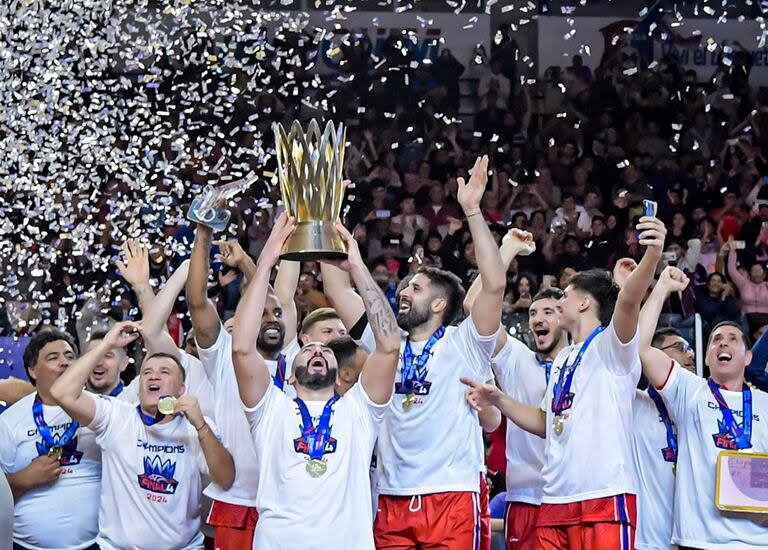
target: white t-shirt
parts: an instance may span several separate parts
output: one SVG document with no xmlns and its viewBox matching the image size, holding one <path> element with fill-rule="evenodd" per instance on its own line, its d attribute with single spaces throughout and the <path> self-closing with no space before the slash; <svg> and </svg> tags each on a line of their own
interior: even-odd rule
<svg viewBox="0 0 768 550">
<path fill-rule="evenodd" d="M 671 542 L 675 476 L 672 463 L 665 460 L 661 450 L 667 448 L 667 432 L 659 411 L 647 391 L 636 390 L 633 406 L 634 416 L 634 426 L 632 437 L 638 482 L 637 510 L 638 514 L 635 546 L 637 550 L 669 550 Z M 669 415 L 669 405 L 667 411 Z"/>
<path fill-rule="evenodd" d="M 169 550 L 203 549 L 203 536 L 200 530 L 200 498 L 202 490 L 202 475 L 208 475 L 208 468 L 194 427 L 181 415 L 167 423 L 147 426 L 142 422 L 135 405 L 107 397 L 92 397 L 96 405 L 96 413 L 93 421 L 89 426 L 96 434 L 96 441 L 102 448 L 103 479 L 99 512 L 99 535 L 97 541 L 102 550 L 144 550 L 148 548 L 161 548 Z M 213 431 L 215 425 L 206 419 Z"/>
<path fill-rule="evenodd" d="M 189 354 L 182 349 L 179 349 L 180 357 L 180 361 L 185 370 L 185 385 L 186 389 L 185 394 L 195 396 L 199 403 L 202 411 L 204 415 L 215 419 L 213 388 L 199 359 Z M 120 401 L 124 401 L 129 403 L 138 404 L 139 400 L 138 396 L 140 376 L 137 375 L 131 382 L 117 397 Z"/>
<path fill-rule="evenodd" d="M 714 436 L 720 432 L 718 423 L 723 421 L 722 413 L 705 380 L 675 365 L 660 392 L 670 406 L 670 413 L 678 428 L 678 460 L 676 480 L 672 541 L 677 544 L 705 549 L 739 550 L 768 548 L 768 517 L 755 514 L 720 512 L 714 505 L 715 472 L 717 457 L 723 449 L 716 447 Z M 751 440 L 753 452 L 768 453 L 768 394 L 752 388 L 753 423 Z M 742 393 L 721 389 L 722 396 L 739 422 L 743 421 Z"/>
<path fill-rule="evenodd" d="M 552 410 L 553 391 L 564 362 L 573 363 L 582 343 L 570 345 L 562 350 L 553 363 L 549 385 L 541 407 L 546 413 L 547 440 L 545 446 L 545 460 L 542 474 L 545 482 L 542 499 L 544 503 L 569 503 L 629 493 L 636 494 L 636 477 L 632 448 L 631 433 L 633 425 L 632 402 L 641 371 L 638 349 L 638 333 L 625 345 L 618 339 L 612 324 L 593 339 L 575 373 L 570 391 L 574 394 L 572 405 L 566 412 L 563 434 L 555 435 L 552 424 L 555 416 Z M 585 475 L 586 467 L 590 475 Z"/>
<path fill-rule="evenodd" d="M 379 494 L 408 496 L 433 493 L 466 491 L 479 492 L 479 472 L 481 467 L 475 442 L 481 429 L 477 415 L 465 401 L 466 386 L 459 379 L 464 376 L 483 381 L 491 379 L 490 359 L 495 345 L 496 335 L 479 336 L 471 318 L 467 318 L 457 327 L 447 327 L 444 335 L 433 347 L 427 364 L 428 372 L 425 382 L 429 384 L 427 395 L 416 397 L 416 402 L 406 411 L 403 407 L 404 393 L 395 392 L 383 425 L 377 448 L 378 490 Z M 395 382 L 396 392 L 401 382 L 402 360 L 406 339 L 403 335 Z M 372 331 L 369 325 L 364 331 L 361 341 L 369 350 L 374 348 Z M 428 341 L 410 343 L 416 359 Z"/>
<path fill-rule="evenodd" d="M 38 487 L 27 492 L 15 503 L 13 539 L 17 543 L 34 550 L 52 548 L 71 550 L 88 547 L 95 542 L 98 530 L 98 501 L 101 483 L 101 452 L 95 441 L 93 432 L 81 426 L 69 444 L 64 447 L 62 458 L 62 473 L 58 480 L 49 485 Z M 37 394 L 33 393 L 20 400 L 6 410 L 0 417 L 0 466 L 5 474 L 19 472 L 28 466 L 35 457 L 47 454 L 49 448 L 42 439 L 33 418 L 32 407 Z M 73 421 L 59 406 L 43 405 L 43 416 L 55 441 L 64 434 Z"/>
<path fill-rule="evenodd" d="M 215 397 L 214 413 L 220 428 L 223 443 L 231 453 L 235 464 L 236 474 L 235 481 L 229 490 L 225 490 L 212 482 L 205 490 L 205 495 L 217 501 L 255 508 L 258 485 L 258 470 L 255 451 L 247 420 L 243 412 L 232 359 L 231 345 L 232 341 L 231 337 L 221 326 L 216 342 L 209 348 L 201 348 L 198 344 L 198 354 L 212 386 Z"/>
<path fill-rule="evenodd" d="M 334 404 L 331 424 L 332 452 L 326 452 L 323 458 L 327 464 L 326 474 L 312 478 L 305 469 L 308 455 L 295 449 L 301 438 L 301 415 L 296 402 L 271 384 L 260 403 L 254 408 L 245 408 L 259 460 L 259 489 L 257 500 L 259 519 L 253 543 L 253 550 L 295 549 L 316 550 L 335 550 L 341 547 L 359 550 L 374 550 L 369 470 L 372 453 L 380 425 L 389 405 L 376 405 L 366 394 L 359 382 Z M 323 401 L 307 401 L 306 405 L 316 427 L 325 405 Z"/>
<path fill-rule="evenodd" d="M 541 501 L 544 482 L 541 472 L 544 461 L 545 440 L 520 428 L 512 422 L 507 422 L 506 429 L 506 501 L 539 505 Z M 517 339 L 508 336 L 505 345 L 492 360 L 492 367 L 501 391 L 518 401 L 535 407 L 540 404 L 547 389 L 545 368 L 539 363 L 534 352 Z"/>
</svg>

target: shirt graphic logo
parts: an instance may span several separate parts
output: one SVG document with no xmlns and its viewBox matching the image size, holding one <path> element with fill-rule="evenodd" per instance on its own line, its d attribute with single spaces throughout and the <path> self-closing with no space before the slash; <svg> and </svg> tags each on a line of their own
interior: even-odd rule
<svg viewBox="0 0 768 550">
<path fill-rule="evenodd" d="M 80 463 L 83 456 L 83 452 L 77 450 L 77 435 L 63 445 L 61 445 L 62 451 L 60 462 L 60 466 L 67 466 L 76 465 Z M 49 444 L 44 441 L 40 441 L 36 442 L 36 448 L 39 456 L 44 456 L 48 454 L 51 448 L 59 446 L 60 434 L 53 434 L 53 443 Z"/>
<path fill-rule="evenodd" d="M 395 382 L 395 394 L 412 394 L 415 396 L 421 396 L 421 397 L 429 395 L 432 383 L 429 381 L 417 381 L 415 380 L 410 382 L 410 384 L 403 384 L 402 382 Z M 410 390 L 408 387 L 410 385 Z"/>
<path fill-rule="evenodd" d="M 294 440 L 294 448 L 295 452 L 300 454 L 309 455 L 310 451 L 310 447 L 308 441 L 303 437 L 299 437 Z M 335 453 L 337 445 L 337 441 L 334 437 L 329 437 L 325 444 L 324 450 L 323 454 Z"/>
<path fill-rule="evenodd" d="M 146 456 L 143 458 L 144 473 L 138 476 L 139 486 L 144 489 L 155 493 L 168 494 L 175 494 L 178 483 L 174 478 L 176 463 L 167 459 L 163 462 L 158 454 L 151 458 Z"/>
</svg>

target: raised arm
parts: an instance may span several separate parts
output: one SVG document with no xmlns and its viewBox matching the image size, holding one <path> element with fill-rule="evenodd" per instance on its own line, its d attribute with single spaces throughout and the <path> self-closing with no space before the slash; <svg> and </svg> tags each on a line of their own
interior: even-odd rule
<svg viewBox="0 0 768 550">
<path fill-rule="evenodd" d="M 528 232 L 514 228 L 509 230 L 503 241 L 499 251 L 505 269 L 505 273 L 514 258 L 519 255 L 524 256 L 531 254 L 536 249 L 536 245 L 532 235 Z M 466 294 L 463 306 L 465 314 L 469 315 L 473 309 L 475 301 L 483 286 L 482 275 L 478 275 L 473 282 Z M 506 331 L 500 331 L 497 340 L 495 353 L 499 351 L 506 341 L 507 335 Z"/>
<path fill-rule="evenodd" d="M 636 332 L 641 303 L 653 279 L 654 274 L 662 254 L 666 232 L 664 224 L 657 218 L 645 216 L 638 222 L 637 229 L 640 233 L 639 243 L 647 248 L 637 268 L 629 276 L 620 291 L 617 300 L 612 320 L 616 334 L 621 342 L 626 343 L 631 341 Z"/>
<path fill-rule="evenodd" d="M 737 263 L 737 253 L 732 240 L 730 238 L 727 244 L 729 251 L 727 259 L 728 275 L 739 290 L 742 290 L 745 286 L 749 284 L 749 280 L 738 270 Z"/>
<path fill-rule="evenodd" d="M 154 298 L 154 294 L 149 281 L 150 277 L 148 249 L 135 239 L 128 239 L 121 247 L 125 258 L 125 262 L 118 260 L 116 264 L 120 274 L 130 285 L 137 298 L 142 315 L 150 308 Z"/>
<path fill-rule="evenodd" d="M 255 274 L 246 289 L 235 312 L 232 336 L 232 357 L 241 400 L 246 407 L 254 407 L 260 402 L 272 381 L 269 371 L 264 360 L 258 352 L 256 344 L 267 295 L 271 270 L 277 263 L 284 243 L 295 228 L 295 224 L 284 212 L 277 220 L 259 258 Z"/>
<path fill-rule="evenodd" d="M 481 413 L 485 408 L 494 407 L 522 429 L 543 438 L 546 438 L 546 413 L 539 408 L 522 403 L 505 394 L 496 386 L 492 384 L 485 384 L 466 377 L 460 380 L 469 387 L 467 394 L 467 400 L 472 408 Z"/>
<path fill-rule="evenodd" d="M 164 352 L 179 356 L 178 347 L 166 330 L 166 324 L 178 296 L 184 287 L 188 277 L 190 261 L 186 259 L 174 272 L 154 298 L 148 310 L 142 310 L 142 335 L 144 339 L 144 343 L 150 353 Z"/>
<path fill-rule="evenodd" d="M 768 390 L 768 372 L 766 372 L 766 366 L 768 363 L 768 331 L 765 331 L 752 347 L 752 359 L 749 365 L 746 369 L 745 374 L 747 381 L 753 384 L 761 390 L 764 391 Z"/>
<path fill-rule="evenodd" d="M 207 295 L 207 286 L 213 231 L 209 227 L 199 224 L 196 229 L 195 238 L 191 254 L 189 270 L 186 285 L 186 299 L 197 344 L 203 348 L 210 348 L 216 341 L 221 327 L 221 323 L 217 310 Z"/>
<path fill-rule="evenodd" d="M 365 307 L 362 299 L 358 293 L 353 289 L 351 284 L 349 274 L 341 269 L 331 264 L 323 262 L 321 265 L 321 271 L 323 279 L 323 286 L 325 294 L 333 306 L 347 330 L 351 330 L 362 317 L 365 312 Z"/>
<path fill-rule="evenodd" d="M 295 261 L 281 260 L 278 266 L 278 271 L 274 283 L 274 291 L 281 304 L 283 313 L 282 317 L 285 328 L 285 342 L 291 343 L 296 337 L 298 328 L 298 317 L 296 305 L 294 300 L 301 269 L 301 263 Z"/>
<path fill-rule="evenodd" d="M 465 214 L 474 245 L 479 270 L 483 283 L 475 299 L 475 304 L 470 315 L 480 336 L 489 336 L 496 333 L 500 325 L 503 297 L 506 285 L 506 271 L 497 246 L 481 212 L 480 203 L 486 186 L 488 174 L 488 156 L 476 159 L 469 182 L 459 177 L 457 198 Z"/>
<path fill-rule="evenodd" d="M 346 242 L 348 258 L 340 264 L 343 270 L 348 270 L 362 299 L 370 326 L 375 340 L 375 348 L 365 361 L 360 380 L 365 392 L 372 401 L 379 404 L 386 404 L 392 395 L 400 347 L 400 333 L 393 311 L 381 290 L 371 276 L 362 258 L 356 241 L 344 226 L 339 221 L 336 226 L 341 238 Z"/>
<path fill-rule="evenodd" d="M 92 371 L 102 358 L 112 349 L 123 348 L 138 338 L 140 324 L 128 321 L 115 324 L 99 344 L 83 355 L 64 371 L 51 387 L 51 395 L 70 416 L 79 423 L 84 426 L 90 425 L 94 418 L 96 410 L 94 397 L 84 390 L 85 383 Z"/>
<path fill-rule="evenodd" d="M 664 352 L 651 346 L 652 339 L 655 332 L 658 320 L 665 302 L 671 293 L 684 290 L 688 285 L 689 280 L 683 271 L 675 267 L 668 266 L 663 271 L 655 287 L 643 306 L 639 316 L 639 350 L 643 372 L 651 385 L 658 388 L 663 386 L 669 373 L 670 359 Z"/>
</svg>

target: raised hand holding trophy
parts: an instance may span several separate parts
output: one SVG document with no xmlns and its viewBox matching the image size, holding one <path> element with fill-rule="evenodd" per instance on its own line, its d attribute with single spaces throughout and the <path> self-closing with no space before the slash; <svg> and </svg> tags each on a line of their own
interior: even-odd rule
<svg viewBox="0 0 768 550">
<path fill-rule="evenodd" d="M 189 220 L 211 227 L 215 231 L 221 231 L 226 227 L 231 215 L 230 211 L 220 205 L 220 201 L 225 201 L 249 187 L 256 179 L 256 174 L 251 174 L 246 177 L 218 187 L 211 185 L 206 185 L 201 194 L 192 201 L 187 216 Z"/>
<path fill-rule="evenodd" d="M 344 192 L 342 172 L 345 148 L 345 127 L 340 123 L 337 128 L 332 121 L 328 121 L 322 134 L 318 122 L 312 119 L 305 134 L 300 123 L 295 120 L 288 134 L 280 123 L 275 125 L 276 146 L 278 166 L 278 175 L 283 203 L 289 216 L 294 217 L 298 226 L 284 246 L 281 258 L 292 260 L 341 259 L 346 257 L 346 249 L 343 241 L 335 229 L 335 223 L 339 218 Z"/>
</svg>

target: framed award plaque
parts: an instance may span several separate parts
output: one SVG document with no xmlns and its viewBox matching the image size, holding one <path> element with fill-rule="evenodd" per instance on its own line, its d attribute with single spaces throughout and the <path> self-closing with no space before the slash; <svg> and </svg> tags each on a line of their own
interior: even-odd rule
<svg viewBox="0 0 768 550">
<path fill-rule="evenodd" d="M 768 454 L 751 453 L 734 451 L 723 451 L 718 456 L 716 467 L 715 505 L 719 510 L 768 514 Z"/>
</svg>

